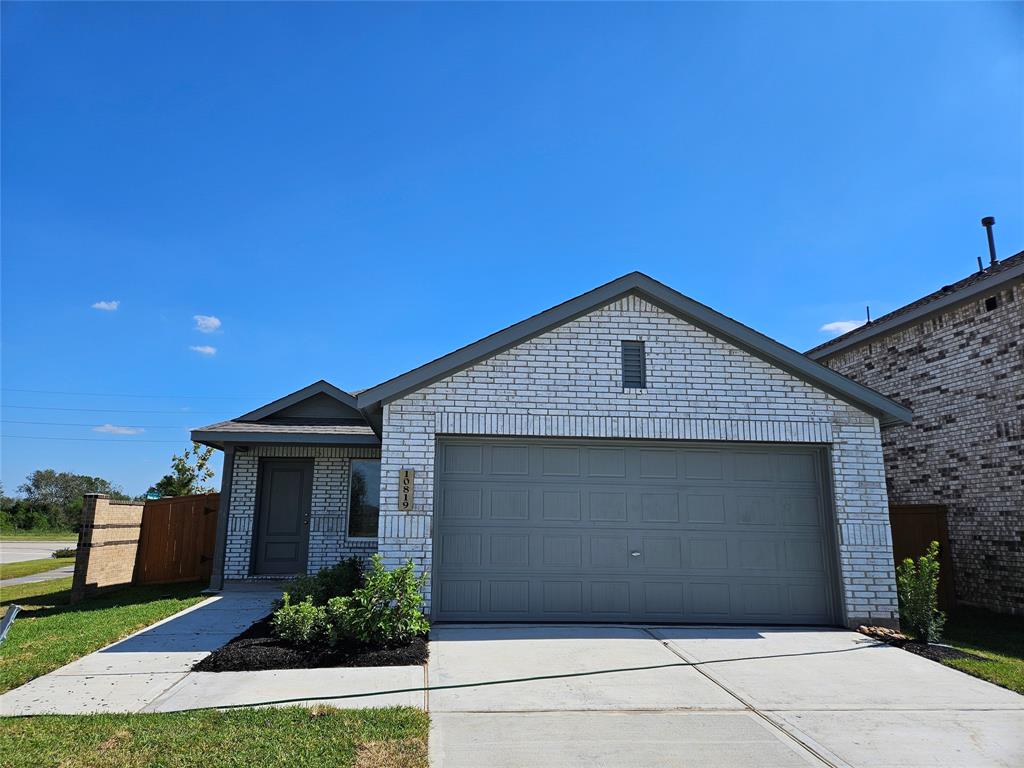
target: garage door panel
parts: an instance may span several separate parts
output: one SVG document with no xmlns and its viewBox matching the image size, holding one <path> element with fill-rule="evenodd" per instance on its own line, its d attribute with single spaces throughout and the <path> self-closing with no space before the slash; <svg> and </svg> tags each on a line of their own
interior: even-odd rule
<svg viewBox="0 0 1024 768">
<path fill-rule="evenodd" d="M 749 623 L 831 623 L 835 612 L 834 553 L 825 520 L 828 508 L 819 485 L 818 455 L 815 450 L 618 442 L 478 440 L 451 459 L 448 450 L 467 441 L 440 444 L 434 544 L 435 620 L 618 621 Z"/>
</svg>

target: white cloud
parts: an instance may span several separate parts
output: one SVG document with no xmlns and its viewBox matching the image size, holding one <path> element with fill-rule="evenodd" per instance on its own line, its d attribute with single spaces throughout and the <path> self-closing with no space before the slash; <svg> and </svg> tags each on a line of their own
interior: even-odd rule
<svg viewBox="0 0 1024 768">
<path fill-rule="evenodd" d="M 220 329 L 222 323 L 220 319 L 215 316 L 199 315 L 194 315 L 194 319 L 196 324 L 195 329 L 203 333 L 212 333 Z"/>
<path fill-rule="evenodd" d="M 144 429 L 140 428 L 121 426 L 119 426 L 107 423 L 101 426 L 97 426 L 92 429 L 96 432 L 123 435 L 131 435 L 143 433 Z"/>
<path fill-rule="evenodd" d="M 119 308 L 120 300 L 111 300 L 109 301 L 98 301 L 92 304 L 91 307 L 98 310 L 109 311 L 115 311 Z"/>
<path fill-rule="evenodd" d="M 838 335 L 846 333 L 864 325 L 866 321 L 862 320 L 844 320 L 825 323 L 818 331 L 832 333 Z"/>
<path fill-rule="evenodd" d="M 217 350 L 215 347 L 207 345 L 201 345 L 199 346 L 190 346 L 191 350 L 205 356 L 212 356 L 216 354 Z"/>
</svg>

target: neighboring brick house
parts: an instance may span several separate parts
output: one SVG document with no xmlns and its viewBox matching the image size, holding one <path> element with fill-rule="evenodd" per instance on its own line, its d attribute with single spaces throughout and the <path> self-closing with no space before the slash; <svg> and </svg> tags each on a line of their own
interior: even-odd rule
<svg viewBox="0 0 1024 768">
<path fill-rule="evenodd" d="M 632 273 L 354 396 L 322 381 L 234 420 L 193 431 L 193 439 L 224 449 L 223 517 L 214 569 L 215 587 L 225 579 L 278 578 L 377 551 L 391 567 L 410 559 L 431 578 L 424 597 L 435 621 L 665 621 L 723 623 L 843 624 L 896 622 L 897 610 L 879 424 L 909 423 L 911 411 L 641 274 Z"/>
<path fill-rule="evenodd" d="M 807 352 L 809 357 L 914 409 L 911 425 L 891 424 L 882 430 L 890 502 L 901 505 L 939 504 L 947 507 L 957 600 L 1006 612 L 1024 613 L 1024 251 L 1006 259 Z"/>
</svg>

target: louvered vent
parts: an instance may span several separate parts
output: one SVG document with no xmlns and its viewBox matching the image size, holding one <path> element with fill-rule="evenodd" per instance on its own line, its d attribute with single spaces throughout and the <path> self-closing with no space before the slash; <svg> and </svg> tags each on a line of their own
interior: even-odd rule
<svg viewBox="0 0 1024 768">
<path fill-rule="evenodd" d="M 622 385 L 624 389 L 631 389 L 646 388 L 645 344 L 641 341 L 625 341 L 621 341 L 622 366 Z"/>
</svg>

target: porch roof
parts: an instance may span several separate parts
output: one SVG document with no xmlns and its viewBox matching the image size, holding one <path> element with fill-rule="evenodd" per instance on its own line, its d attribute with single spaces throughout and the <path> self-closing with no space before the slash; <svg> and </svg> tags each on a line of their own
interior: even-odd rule
<svg viewBox="0 0 1024 768">
<path fill-rule="evenodd" d="M 261 421 L 229 420 L 209 425 L 192 431 L 191 436 L 194 441 L 221 449 L 228 443 L 332 445 L 379 445 L 379 441 L 370 426 L 358 419 L 266 419 Z"/>
</svg>

